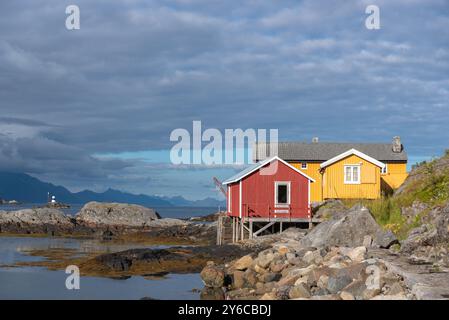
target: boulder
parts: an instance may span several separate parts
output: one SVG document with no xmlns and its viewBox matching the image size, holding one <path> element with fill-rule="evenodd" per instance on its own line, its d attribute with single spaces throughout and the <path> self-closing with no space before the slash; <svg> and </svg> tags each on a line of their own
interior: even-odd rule
<svg viewBox="0 0 449 320">
<path fill-rule="evenodd" d="M 27 209 L 15 211 L 0 211 L 0 232 L 26 234 L 48 234 L 52 235 L 70 233 L 74 231 L 74 225 L 70 217 L 64 215 L 62 211 L 56 209 L 46 208 L 37 208 L 33 209 Z"/>
<path fill-rule="evenodd" d="M 224 292 L 222 288 L 204 287 L 201 292 L 200 295 L 200 299 L 203 300 L 225 300 L 225 296 Z"/>
<path fill-rule="evenodd" d="M 340 276 L 330 276 L 327 282 L 327 289 L 330 293 L 334 294 L 339 292 L 340 291 L 348 285 L 353 282 L 353 279 L 347 275 L 344 275 Z"/>
<path fill-rule="evenodd" d="M 340 294 L 340 298 L 343 300 L 355 300 L 355 297 L 350 293 L 346 291 L 342 291 Z"/>
<path fill-rule="evenodd" d="M 205 286 L 215 288 L 220 288 L 224 286 L 225 274 L 223 270 L 217 266 L 212 262 L 208 262 L 207 266 L 201 271 L 200 275 L 202 280 L 205 285 Z"/>
<path fill-rule="evenodd" d="M 365 260 L 367 251 L 366 247 L 362 246 L 358 247 L 357 247 L 348 252 L 347 255 L 353 262 L 360 262 L 364 260 Z"/>
<path fill-rule="evenodd" d="M 90 202 L 85 205 L 75 217 L 77 224 L 96 229 L 124 229 L 128 228 L 135 229 L 144 229 L 150 225 L 152 221 L 160 218 L 156 211 L 142 206 L 136 205 L 116 203 L 108 203 Z"/>
<path fill-rule="evenodd" d="M 275 258 L 275 253 L 271 250 L 273 249 L 269 249 L 262 251 L 258 254 L 257 261 L 257 265 L 261 266 L 260 267 L 265 269 L 266 268 L 272 263 Z"/>
<path fill-rule="evenodd" d="M 378 246 L 377 241 L 381 241 L 384 232 L 374 219 L 368 209 L 362 206 L 356 205 L 348 211 L 346 213 L 338 215 L 332 219 L 321 223 L 317 226 L 300 241 L 301 245 L 306 246 L 320 247 L 339 246 L 357 247 L 363 245 L 365 237 L 368 235 L 373 237 L 373 244 Z"/>
<path fill-rule="evenodd" d="M 246 255 L 239 259 L 234 263 L 234 268 L 238 270 L 245 270 L 249 268 L 252 264 L 253 263 L 253 259 L 250 255 Z"/>
<path fill-rule="evenodd" d="M 289 297 L 290 299 L 305 298 L 310 298 L 311 296 L 309 289 L 304 283 L 300 283 L 296 285 L 292 286 L 289 292 Z"/>
</svg>

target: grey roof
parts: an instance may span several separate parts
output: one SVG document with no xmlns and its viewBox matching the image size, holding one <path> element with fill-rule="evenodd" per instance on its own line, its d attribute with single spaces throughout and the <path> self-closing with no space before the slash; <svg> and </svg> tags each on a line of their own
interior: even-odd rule
<svg viewBox="0 0 449 320">
<path fill-rule="evenodd" d="M 391 143 L 339 143 L 319 142 L 315 143 L 295 142 L 278 142 L 278 157 L 287 161 L 326 161 L 338 155 L 351 149 L 355 149 L 373 158 L 382 162 L 389 161 L 407 161 L 407 155 L 403 147 L 401 152 L 393 152 L 392 145 Z M 253 161 L 259 161 L 265 159 L 266 155 L 270 155 L 269 150 L 269 143 L 257 143 L 253 148 Z"/>
</svg>

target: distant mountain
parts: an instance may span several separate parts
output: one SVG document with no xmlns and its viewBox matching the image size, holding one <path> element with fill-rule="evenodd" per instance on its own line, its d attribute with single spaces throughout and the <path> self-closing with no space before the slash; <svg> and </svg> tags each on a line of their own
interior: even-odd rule
<svg viewBox="0 0 449 320">
<path fill-rule="evenodd" d="M 83 204 L 90 201 L 109 202 L 117 202 L 137 204 L 145 206 L 161 207 L 182 206 L 194 207 L 215 206 L 223 205 L 225 203 L 211 198 L 207 198 L 203 200 L 191 201 L 187 200 L 180 196 L 174 197 L 164 197 L 145 195 L 143 194 L 137 195 L 116 190 L 110 189 L 102 193 L 99 193 L 88 190 L 82 191 L 74 194 L 64 187 L 41 181 L 27 174 L 21 173 L 14 173 L 0 172 L 0 199 L 15 200 L 26 203 L 43 203 L 47 201 L 47 192 L 56 197 L 57 201 L 65 203 L 78 204 Z"/>
<path fill-rule="evenodd" d="M 222 208 L 226 206 L 226 202 L 225 200 L 221 201 L 210 197 L 200 200 L 196 200 L 192 201 L 186 199 L 181 196 L 177 196 L 175 197 L 165 197 L 161 198 L 171 203 L 175 206 L 194 207 L 222 207 Z"/>
</svg>

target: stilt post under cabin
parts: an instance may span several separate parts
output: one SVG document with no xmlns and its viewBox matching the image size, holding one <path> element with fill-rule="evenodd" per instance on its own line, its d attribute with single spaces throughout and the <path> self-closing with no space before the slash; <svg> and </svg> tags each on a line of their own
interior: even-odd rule
<svg viewBox="0 0 449 320">
<path fill-rule="evenodd" d="M 244 240 L 244 224 L 243 219 L 244 218 L 240 219 L 240 227 L 241 239 L 239 240 Z"/>
<path fill-rule="evenodd" d="M 251 219 L 249 222 L 249 230 L 250 228 L 249 235 L 249 239 L 253 239 L 253 222 Z"/>
</svg>

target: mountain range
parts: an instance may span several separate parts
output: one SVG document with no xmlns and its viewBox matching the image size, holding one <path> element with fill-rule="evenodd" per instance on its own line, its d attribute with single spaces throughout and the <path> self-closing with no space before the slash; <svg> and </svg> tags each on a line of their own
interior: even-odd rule
<svg viewBox="0 0 449 320">
<path fill-rule="evenodd" d="M 181 196 L 171 197 L 163 197 L 141 194 L 137 195 L 113 189 L 109 189 L 100 193 L 89 190 L 73 193 L 63 186 L 57 186 L 51 183 L 44 182 L 27 174 L 23 173 L 0 172 L 0 199 L 12 200 L 16 200 L 23 203 L 43 203 L 47 202 L 48 193 L 56 198 L 58 202 L 73 204 L 83 204 L 91 201 L 108 202 L 116 202 L 137 204 L 145 206 L 162 207 L 184 206 L 187 207 L 212 207 L 225 206 L 225 201 L 221 201 L 213 198 L 206 198 L 202 200 L 191 201 L 186 199 Z"/>
</svg>

